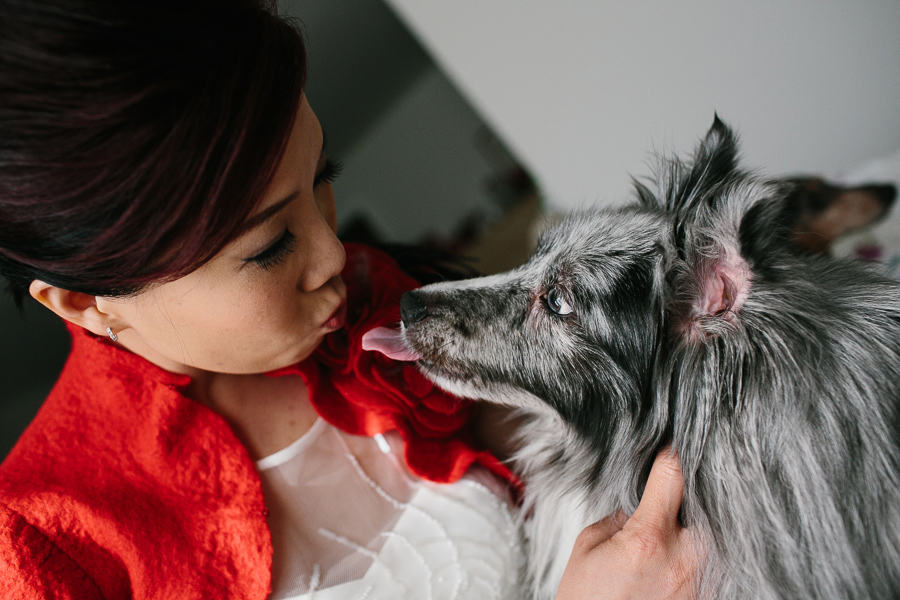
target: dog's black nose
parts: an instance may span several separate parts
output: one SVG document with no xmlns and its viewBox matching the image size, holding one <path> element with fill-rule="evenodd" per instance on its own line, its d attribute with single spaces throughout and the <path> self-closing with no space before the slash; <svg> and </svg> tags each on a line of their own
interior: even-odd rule
<svg viewBox="0 0 900 600">
<path fill-rule="evenodd" d="M 413 291 L 402 294 L 400 306 L 401 308 L 401 318 L 405 327 L 409 327 L 425 319 L 429 314 L 426 306 L 419 293 Z"/>
<path fill-rule="evenodd" d="M 894 202 L 897 196 L 897 187 L 891 184 L 887 184 L 876 186 L 875 188 L 877 196 L 881 199 L 886 208 L 890 207 Z"/>
</svg>

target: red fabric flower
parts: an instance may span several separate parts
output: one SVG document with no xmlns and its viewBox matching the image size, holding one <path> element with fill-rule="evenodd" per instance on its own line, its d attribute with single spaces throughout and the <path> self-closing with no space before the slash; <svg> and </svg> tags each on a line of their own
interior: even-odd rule
<svg viewBox="0 0 900 600">
<path fill-rule="evenodd" d="M 300 374 L 309 388 L 311 403 L 323 419 L 347 433 L 370 436 L 396 429 L 405 441 L 405 459 L 411 471 L 421 477 L 437 482 L 453 482 L 460 478 L 473 463 L 479 463 L 511 483 L 517 482 L 507 467 L 486 450 L 479 448 L 472 431 L 473 404 L 436 388 L 412 363 L 397 362 L 377 352 L 363 350 L 361 341 L 364 333 L 377 327 L 400 326 L 400 298 L 404 292 L 419 287 L 418 282 L 400 270 L 394 260 L 382 252 L 366 246 L 346 244 L 347 262 L 342 275 L 348 290 L 347 322 L 343 328 L 328 335 L 312 356 L 295 366 L 272 374 Z"/>
</svg>

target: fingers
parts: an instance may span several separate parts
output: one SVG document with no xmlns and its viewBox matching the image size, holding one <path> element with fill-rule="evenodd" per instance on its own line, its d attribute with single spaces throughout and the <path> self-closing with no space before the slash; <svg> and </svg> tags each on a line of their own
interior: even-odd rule
<svg viewBox="0 0 900 600">
<path fill-rule="evenodd" d="M 641 539 L 660 539 L 679 530 L 678 515 L 682 501 L 683 487 L 680 465 L 677 454 L 672 453 L 670 448 L 664 448 L 657 456 L 652 466 L 644 492 L 638 507 L 630 518 L 621 510 L 584 529 L 577 539 L 576 549 L 585 552 L 608 541 L 617 533 L 626 528 Z"/>
<path fill-rule="evenodd" d="M 653 464 L 643 496 L 636 511 L 629 519 L 620 511 L 588 527 L 579 535 L 557 591 L 556 600 L 595 600 L 599 598 L 648 598 L 674 600 L 686 600 L 695 596 L 699 574 L 698 552 L 692 533 L 678 524 L 678 517 L 684 488 L 678 457 L 668 447 L 658 454 Z"/>
<path fill-rule="evenodd" d="M 660 451 L 653 463 L 645 489 L 639 505 L 629 522 L 639 523 L 649 527 L 657 527 L 664 530 L 669 530 L 678 527 L 678 513 L 681 505 L 683 493 L 683 482 L 679 460 L 677 454 L 672 452 L 671 448 L 667 447 Z"/>
<path fill-rule="evenodd" d="M 594 523 L 583 530 L 576 541 L 576 550 L 580 550 L 584 552 L 588 552 L 595 547 L 607 541 L 614 535 L 622 529 L 627 520 L 627 516 L 621 509 L 598 522 Z"/>
</svg>

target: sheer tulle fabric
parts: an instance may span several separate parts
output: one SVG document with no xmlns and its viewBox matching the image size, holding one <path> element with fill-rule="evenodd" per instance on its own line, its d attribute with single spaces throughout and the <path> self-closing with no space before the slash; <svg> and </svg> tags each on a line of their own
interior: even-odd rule
<svg viewBox="0 0 900 600">
<path fill-rule="evenodd" d="M 274 544 L 273 587 L 272 599 L 334 600 L 388 598 L 393 600 L 518 599 L 517 586 L 521 564 L 520 545 L 505 486 L 486 470 L 477 467 L 455 484 L 436 484 L 413 477 L 402 463 L 402 441 L 394 433 L 372 438 L 345 434 L 319 419 L 309 432 L 290 446 L 257 462 L 269 511 L 268 519 Z"/>
</svg>

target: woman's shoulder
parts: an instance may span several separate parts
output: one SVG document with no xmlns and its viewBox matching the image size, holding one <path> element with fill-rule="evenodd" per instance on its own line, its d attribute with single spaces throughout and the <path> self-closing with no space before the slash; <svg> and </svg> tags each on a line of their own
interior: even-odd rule
<svg viewBox="0 0 900 600">
<path fill-rule="evenodd" d="M 211 514 L 228 504 L 248 521 L 256 522 L 265 507 L 252 459 L 225 420 L 207 407 L 184 396 L 178 380 L 163 380 L 129 365 L 130 355 L 116 348 L 99 347 L 99 340 L 75 340 L 69 362 L 41 409 L 0 466 L 0 503 L 21 515 L 39 529 L 61 533 L 80 528 L 86 538 L 99 535 L 117 539 L 147 526 L 146 515 L 175 532 L 175 523 L 205 511 Z"/>
<path fill-rule="evenodd" d="M 129 383 L 118 380 L 98 386 L 74 376 L 69 381 L 65 375 L 0 468 L 0 581 L 17 581 L 10 598 L 57 598 L 130 597 L 132 584 L 148 586 L 135 597 L 251 597 L 265 587 L 271 556 L 262 489 L 251 459 L 224 420 L 202 405 L 183 397 L 177 388 L 164 387 L 150 395 L 121 389 Z M 233 565 L 240 578 L 225 580 L 215 574 L 209 555 L 215 551 L 217 559 Z M 207 589 L 211 582 L 228 593 Z M 102 595 L 88 585 L 93 580 Z M 63 591 L 42 595 L 57 588 Z"/>
</svg>

